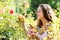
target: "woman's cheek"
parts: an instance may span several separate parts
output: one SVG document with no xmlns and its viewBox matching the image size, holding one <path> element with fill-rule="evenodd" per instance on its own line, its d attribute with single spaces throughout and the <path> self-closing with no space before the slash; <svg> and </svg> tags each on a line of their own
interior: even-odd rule
<svg viewBox="0 0 60 40">
<path fill-rule="evenodd" d="M 40 16 L 36 17 L 39 19 L 40 19 Z"/>
</svg>

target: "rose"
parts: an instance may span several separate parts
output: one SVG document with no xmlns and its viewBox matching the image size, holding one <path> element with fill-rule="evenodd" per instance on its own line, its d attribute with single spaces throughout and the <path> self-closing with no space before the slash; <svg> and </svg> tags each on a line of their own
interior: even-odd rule
<svg viewBox="0 0 60 40">
<path fill-rule="evenodd" d="M 12 9 L 10 9 L 10 14 L 13 14 L 14 12 L 14 10 Z"/>
</svg>

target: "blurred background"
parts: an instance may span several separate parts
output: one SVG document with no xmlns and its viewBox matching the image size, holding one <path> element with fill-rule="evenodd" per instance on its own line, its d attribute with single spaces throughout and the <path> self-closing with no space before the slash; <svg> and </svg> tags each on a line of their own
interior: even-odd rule
<svg viewBox="0 0 60 40">
<path fill-rule="evenodd" d="M 37 18 L 36 13 L 38 7 L 40 4 L 49 4 L 52 8 L 54 10 L 56 16 L 57 16 L 58 19 L 56 21 L 54 24 L 56 24 L 57 26 L 56 29 L 53 28 L 52 29 L 56 30 L 57 32 L 55 36 L 54 35 L 52 35 L 54 37 L 54 40 L 56 39 L 56 40 L 60 40 L 60 37 L 59 37 L 60 36 L 60 23 L 59 23 L 60 22 L 60 0 L 0 0 L 0 40 L 25 40 L 26 39 L 27 40 L 28 38 L 26 38 L 26 35 L 24 31 L 24 28 L 23 27 L 21 27 L 21 25 L 18 23 L 19 22 L 21 21 L 22 22 L 25 20 L 25 22 L 28 28 L 28 24 L 32 24 L 33 26 L 35 26 L 35 22 Z M 22 18 L 20 17 L 22 20 L 18 21 L 18 18 L 19 16 L 18 15 L 23 15 L 25 17 L 25 19 Z M 55 31 L 53 33 L 55 32 Z M 53 25 L 54 26 L 54 25 Z M 58 30 L 58 31 L 57 30 Z M 58 34 L 59 34 L 59 35 Z M 58 39 L 57 39 L 58 38 Z"/>
<path fill-rule="evenodd" d="M 40 4 L 45 4 L 43 3 L 48 4 L 55 10 L 53 11 L 58 12 L 56 14 L 57 18 L 59 16 L 60 8 L 60 0 L 0 0 L 0 10 L 3 11 L 4 11 L 4 10 L 8 12 L 8 10 L 12 9 L 12 11 L 13 9 L 15 13 L 18 13 L 23 15 L 32 14 L 33 18 L 34 16 L 36 20 L 36 12 L 37 8 L 39 5 Z"/>
</svg>

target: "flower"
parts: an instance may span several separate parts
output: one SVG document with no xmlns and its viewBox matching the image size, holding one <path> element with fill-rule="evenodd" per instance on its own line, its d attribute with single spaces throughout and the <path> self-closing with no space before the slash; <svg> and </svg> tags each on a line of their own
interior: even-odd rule
<svg viewBox="0 0 60 40">
<path fill-rule="evenodd" d="M 0 14 L 1 12 L 3 14 L 5 11 L 4 7 L 3 9 L 0 10 Z"/>
<path fill-rule="evenodd" d="M 23 7 L 28 8 L 29 8 L 29 3 L 28 2 L 24 2 L 23 5 Z"/>
<path fill-rule="evenodd" d="M 12 9 L 10 9 L 10 14 L 13 14 L 14 12 L 14 10 Z"/>
</svg>

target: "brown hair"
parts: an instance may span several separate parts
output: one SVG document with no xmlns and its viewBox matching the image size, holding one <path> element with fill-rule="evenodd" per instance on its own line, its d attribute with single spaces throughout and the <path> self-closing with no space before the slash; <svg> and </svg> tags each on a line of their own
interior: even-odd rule
<svg viewBox="0 0 60 40">
<path fill-rule="evenodd" d="M 44 17 L 48 22 L 52 22 L 52 18 L 51 13 L 49 10 L 53 11 L 51 7 L 47 4 L 42 4 L 40 5 L 39 6 L 37 12 L 37 14 L 39 10 L 40 12 L 39 8 L 40 10 L 40 7 L 43 12 Z M 38 20 L 38 25 L 36 26 L 41 27 L 43 24 L 41 20 Z M 49 14 L 50 14 L 50 15 L 49 16 Z"/>
</svg>

